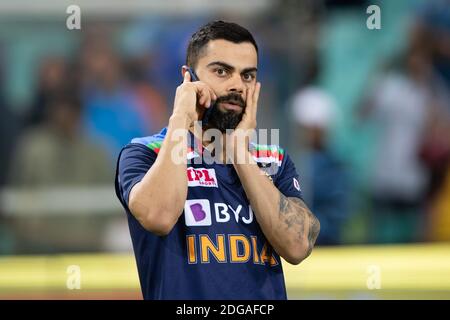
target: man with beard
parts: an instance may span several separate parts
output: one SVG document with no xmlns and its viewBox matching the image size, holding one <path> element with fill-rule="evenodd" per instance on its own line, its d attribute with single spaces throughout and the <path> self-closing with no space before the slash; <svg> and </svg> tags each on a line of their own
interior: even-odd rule
<svg viewBox="0 0 450 320">
<path fill-rule="evenodd" d="M 172 115 L 166 128 L 156 135 L 135 139 L 123 149 L 119 157 L 116 178 L 116 192 L 127 213 L 142 291 L 144 299 L 287 299 L 280 257 L 293 264 L 298 264 L 310 254 L 320 229 L 319 222 L 303 202 L 297 173 L 287 154 L 279 146 L 239 143 L 239 130 L 247 132 L 256 128 L 257 105 L 261 84 L 256 82 L 257 62 L 257 45 L 251 34 L 245 28 L 233 23 L 214 21 L 200 28 L 191 38 L 187 51 L 186 66 L 182 67 L 183 83 L 177 88 Z M 222 134 L 223 161 L 207 162 L 207 158 L 212 156 L 210 148 L 211 141 L 193 128 L 210 107 L 208 123 L 202 130 L 212 128 Z M 276 172 L 261 174 L 267 166 L 274 164 L 278 167 Z M 189 67 L 201 81 L 192 82 Z"/>
</svg>

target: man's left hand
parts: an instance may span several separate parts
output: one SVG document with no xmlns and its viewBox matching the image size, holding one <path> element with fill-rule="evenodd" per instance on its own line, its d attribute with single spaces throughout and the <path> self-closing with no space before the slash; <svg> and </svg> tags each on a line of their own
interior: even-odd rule
<svg viewBox="0 0 450 320">
<path fill-rule="evenodd" d="M 248 155 L 248 145 L 252 134 L 256 133 L 255 131 L 257 124 L 256 118 L 257 114 L 258 101 L 261 87 L 261 83 L 257 82 L 256 84 L 247 90 L 246 97 L 246 107 L 242 119 L 236 128 L 231 134 L 226 137 L 227 143 L 227 150 L 232 151 L 231 153 L 227 152 L 227 154 L 233 155 L 231 159 L 234 164 L 239 163 L 248 163 L 247 157 Z"/>
</svg>

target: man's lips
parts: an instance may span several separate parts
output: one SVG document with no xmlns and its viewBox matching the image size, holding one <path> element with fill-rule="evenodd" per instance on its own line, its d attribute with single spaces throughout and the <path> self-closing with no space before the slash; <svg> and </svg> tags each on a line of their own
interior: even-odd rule
<svg viewBox="0 0 450 320">
<path fill-rule="evenodd" d="M 222 102 L 221 104 L 225 109 L 230 110 L 237 111 L 241 111 L 242 109 L 242 107 L 240 105 L 229 102 Z"/>
</svg>

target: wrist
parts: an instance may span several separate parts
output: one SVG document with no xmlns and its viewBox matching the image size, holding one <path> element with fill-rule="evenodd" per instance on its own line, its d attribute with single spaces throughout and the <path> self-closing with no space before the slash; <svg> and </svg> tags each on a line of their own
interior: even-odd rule
<svg viewBox="0 0 450 320">
<path fill-rule="evenodd" d="M 246 148 L 242 147 L 238 147 L 237 145 L 234 145 L 233 151 L 231 154 L 232 158 L 230 159 L 235 167 L 237 166 L 248 165 L 255 163 L 250 151 Z"/>
<path fill-rule="evenodd" d="M 227 151 L 228 156 L 229 154 L 229 160 L 231 160 L 233 164 L 238 164 L 236 165 L 245 164 L 251 164 L 253 160 L 249 151 L 249 138 L 242 130 L 237 130 L 231 134 L 226 137 Z"/>
<path fill-rule="evenodd" d="M 170 116 L 169 121 L 169 125 L 170 127 L 188 129 L 190 126 L 190 122 L 191 122 L 189 117 L 187 114 L 179 113 L 174 113 Z"/>
</svg>

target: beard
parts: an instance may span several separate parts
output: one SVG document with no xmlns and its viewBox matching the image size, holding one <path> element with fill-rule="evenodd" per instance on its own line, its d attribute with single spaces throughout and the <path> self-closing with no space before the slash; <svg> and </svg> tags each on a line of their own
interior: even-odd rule
<svg viewBox="0 0 450 320">
<path fill-rule="evenodd" d="M 240 94 L 234 93 L 227 94 L 229 95 L 219 97 L 210 108 L 211 108 L 209 117 L 208 122 L 208 127 L 215 128 L 224 133 L 225 133 L 227 129 L 235 129 L 238 125 L 242 119 L 245 109 L 246 105 Z M 220 103 L 229 103 L 239 105 L 242 109 L 240 112 L 232 110 L 222 110 L 218 107 Z"/>
</svg>

